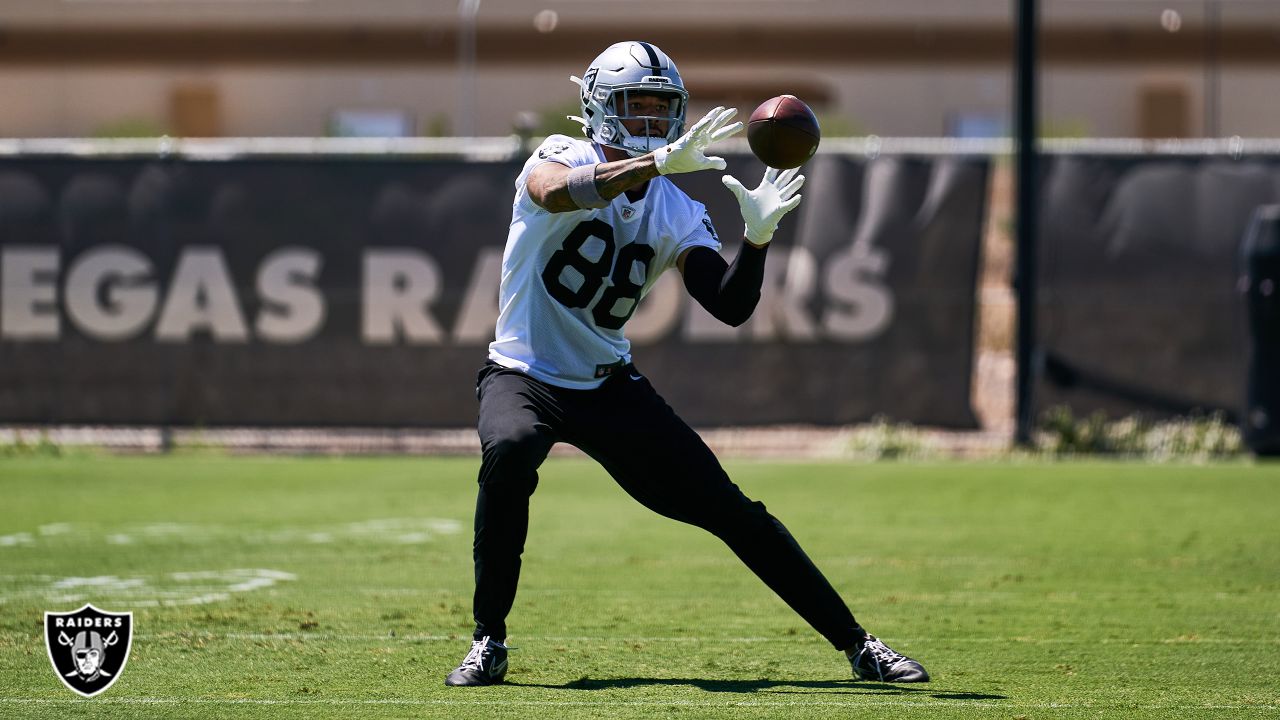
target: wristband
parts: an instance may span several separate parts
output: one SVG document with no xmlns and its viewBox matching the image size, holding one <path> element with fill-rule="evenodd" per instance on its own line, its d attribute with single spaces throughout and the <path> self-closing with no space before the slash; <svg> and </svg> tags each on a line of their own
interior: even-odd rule
<svg viewBox="0 0 1280 720">
<path fill-rule="evenodd" d="M 595 182 L 595 164 L 573 167 L 567 175 L 567 188 L 571 199 L 580 209 L 594 209 L 606 207 L 611 203 L 601 196 Z"/>
</svg>

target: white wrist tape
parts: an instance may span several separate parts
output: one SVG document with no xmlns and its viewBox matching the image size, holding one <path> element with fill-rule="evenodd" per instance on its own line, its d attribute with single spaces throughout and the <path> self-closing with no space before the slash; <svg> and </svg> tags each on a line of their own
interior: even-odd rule
<svg viewBox="0 0 1280 720">
<path fill-rule="evenodd" d="M 601 196 L 595 183 L 595 164 L 573 167 L 567 177 L 567 186 L 571 199 L 579 208 L 586 209 L 602 208 L 607 206 L 611 203 Z"/>
</svg>

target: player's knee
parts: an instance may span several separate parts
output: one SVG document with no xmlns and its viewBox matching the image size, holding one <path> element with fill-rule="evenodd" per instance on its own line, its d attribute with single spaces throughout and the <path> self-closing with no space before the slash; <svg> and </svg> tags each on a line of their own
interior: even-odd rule
<svg viewBox="0 0 1280 720">
<path fill-rule="evenodd" d="M 505 474 L 522 474 L 535 472 L 545 458 L 550 446 L 545 437 L 534 428 L 523 428 L 495 438 L 483 448 L 484 463 Z"/>
</svg>

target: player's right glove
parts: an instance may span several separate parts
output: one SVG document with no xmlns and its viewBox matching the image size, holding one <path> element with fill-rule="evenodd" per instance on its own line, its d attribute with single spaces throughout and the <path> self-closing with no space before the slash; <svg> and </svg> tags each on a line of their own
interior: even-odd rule
<svg viewBox="0 0 1280 720">
<path fill-rule="evenodd" d="M 700 170 L 713 169 L 723 170 L 727 165 L 721 157 L 709 157 L 704 154 L 707 147 L 712 143 L 729 137 L 741 130 L 742 121 L 726 126 L 737 112 L 737 108 L 716 107 L 700 120 L 686 133 L 673 143 L 658 149 L 654 153 L 655 163 L 659 173 L 663 175 L 692 172 Z"/>
<path fill-rule="evenodd" d="M 795 195 L 804 183 L 805 177 L 798 174 L 798 168 L 784 171 L 768 167 L 759 186 L 753 190 L 747 190 L 734 176 L 724 175 L 721 180 L 735 195 L 739 204 L 745 227 L 745 235 L 748 241 L 757 246 L 762 246 L 769 243 L 782 217 L 798 205 L 803 196 Z"/>
</svg>

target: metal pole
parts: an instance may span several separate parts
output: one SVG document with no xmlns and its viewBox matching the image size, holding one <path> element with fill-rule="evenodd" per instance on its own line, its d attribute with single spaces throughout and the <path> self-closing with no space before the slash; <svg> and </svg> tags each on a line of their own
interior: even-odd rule
<svg viewBox="0 0 1280 720">
<path fill-rule="evenodd" d="M 1036 262 L 1039 213 L 1038 190 L 1038 159 L 1037 136 L 1038 119 L 1037 44 L 1038 39 L 1037 0 L 1014 0 L 1016 21 L 1014 104 L 1016 194 L 1015 217 L 1017 255 L 1014 282 L 1017 299 L 1016 384 L 1016 418 L 1015 443 L 1025 446 L 1031 444 L 1034 425 L 1032 396 L 1036 374 L 1035 361 L 1036 333 L 1036 293 L 1037 281 Z"/>
<path fill-rule="evenodd" d="M 1205 119 L 1204 137 L 1217 137 L 1221 135 L 1219 115 L 1219 54 L 1221 7 L 1218 0 L 1205 0 L 1205 64 L 1204 99 Z"/>
<path fill-rule="evenodd" d="M 454 134 L 465 137 L 475 137 L 475 93 L 476 31 L 477 17 L 481 0 L 459 0 L 459 23 L 458 56 L 459 75 L 457 127 Z"/>
</svg>

